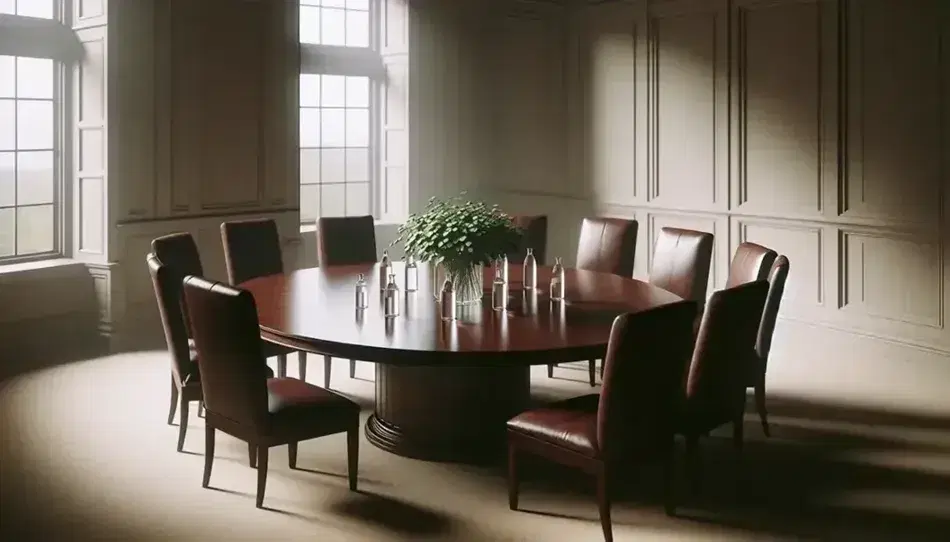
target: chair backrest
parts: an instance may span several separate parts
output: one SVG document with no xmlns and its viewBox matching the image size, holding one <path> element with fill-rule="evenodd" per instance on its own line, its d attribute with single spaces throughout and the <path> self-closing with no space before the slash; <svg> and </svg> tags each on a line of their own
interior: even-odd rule
<svg viewBox="0 0 950 542">
<path fill-rule="evenodd" d="M 189 331 L 184 312 L 182 289 L 183 276 L 169 266 L 164 264 L 154 253 L 149 253 L 146 260 L 151 278 L 168 349 L 171 355 L 173 376 L 179 384 L 185 383 L 190 373 L 192 363 L 188 346 Z"/>
<path fill-rule="evenodd" d="M 514 223 L 523 233 L 519 246 L 507 253 L 509 263 L 518 264 L 523 263 L 528 248 L 531 248 L 538 264 L 544 265 L 546 258 L 547 236 L 548 220 L 546 215 L 516 215 L 511 217 Z"/>
<path fill-rule="evenodd" d="M 182 279 L 187 275 L 203 276 L 203 269 L 199 251 L 193 236 L 189 233 L 181 232 L 158 237 L 152 240 L 151 245 L 152 252 L 159 260 L 163 264 L 167 266 L 173 271 L 180 274 Z"/>
<path fill-rule="evenodd" d="M 611 327 L 597 418 L 597 441 L 602 453 L 616 457 L 653 451 L 672 442 L 677 409 L 682 392 L 682 383 L 691 350 L 692 327 L 698 310 L 695 301 L 682 301 L 642 312 L 618 316 Z"/>
<path fill-rule="evenodd" d="M 180 232 L 159 237 L 152 240 L 151 244 L 152 252 L 167 269 L 166 272 L 173 274 L 175 278 L 166 282 L 171 294 L 178 298 L 181 312 L 187 335 L 190 339 L 191 334 L 187 307 L 182 300 L 181 285 L 186 275 L 204 276 L 203 267 L 197 245 L 192 235 L 186 232 Z"/>
<path fill-rule="evenodd" d="M 582 223 L 577 252 L 576 267 L 580 269 L 610 273 L 625 277 L 631 277 L 633 272 L 638 228 L 638 223 L 634 220 L 614 218 L 585 218 Z"/>
<path fill-rule="evenodd" d="M 756 345 L 756 354 L 764 364 L 767 360 L 771 349 L 772 341 L 779 311 L 785 288 L 786 282 L 790 268 L 790 262 L 786 256 L 780 255 L 773 264 L 768 278 L 769 288 L 762 315 Z"/>
<path fill-rule="evenodd" d="M 266 424 L 268 410 L 266 365 L 262 350 L 256 305 L 251 294 L 245 290 L 199 277 L 189 276 L 184 279 L 184 296 L 190 311 L 202 382 L 204 404 L 208 412 L 226 418 L 232 423 L 257 428 Z"/>
<path fill-rule="evenodd" d="M 737 248 L 731 263 L 726 288 L 730 288 L 746 283 L 767 279 L 769 271 L 777 256 L 776 252 L 759 244 L 748 242 L 743 242 Z"/>
<path fill-rule="evenodd" d="M 684 299 L 695 301 L 702 307 L 705 302 L 713 249 L 713 235 L 707 232 L 667 227 L 662 227 L 655 244 L 653 259 L 649 277 L 650 283 L 673 293 Z"/>
<path fill-rule="evenodd" d="M 715 292 L 709 299 L 701 322 L 688 373 L 685 387 L 686 413 L 688 417 L 704 420 L 711 427 L 731 420 L 744 403 L 747 376 L 754 366 L 755 343 L 769 286 L 766 280 L 747 283 Z"/>
<path fill-rule="evenodd" d="M 320 267 L 342 265 L 371 264 L 377 261 L 377 251 L 374 220 L 372 216 L 368 216 L 322 218 L 318 219 L 316 232 L 318 264 Z"/>
<path fill-rule="evenodd" d="M 283 267 L 279 233 L 276 222 L 272 219 L 251 219 L 221 223 L 220 228 L 229 283 L 235 285 L 258 277 L 282 273 Z"/>
</svg>

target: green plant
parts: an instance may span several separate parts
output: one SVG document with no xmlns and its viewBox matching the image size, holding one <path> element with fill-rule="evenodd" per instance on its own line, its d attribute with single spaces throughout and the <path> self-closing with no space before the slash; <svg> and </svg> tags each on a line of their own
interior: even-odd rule
<svg viewBox="0 0 950 542">
<path fill-rule="evenodd" d="M 500 210 L 497 205 L 489 206 L 483 202 L 466 200 L 464 192 L 458 196 L 444 200 L 430 199 L 423 212 L 411 214 L 406 221 L 398 230 L 398 236 L 391 246 L 402 241 L 405 253 L 423 261 L 434 261 L 457 269 L 482 264 L 489 264 L 495 259 L 515 248 L 519 245 L 523 232 L 515 225 L 511 217 Z"/>
</svg>

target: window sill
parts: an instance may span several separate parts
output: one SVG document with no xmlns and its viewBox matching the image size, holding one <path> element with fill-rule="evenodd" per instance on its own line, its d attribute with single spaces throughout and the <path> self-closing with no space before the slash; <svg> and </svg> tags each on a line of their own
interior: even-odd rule
<svg viewBox="0 0 950 542">
<path fill-rule="evenodd" d="M 59 271 L 65 271 L 75 269 L 85 271 L 86 267 L 84 263 L 80 261 L 68 258 L 51 258 L 49 259 L 26 262 L 6 264 L 0 264 L 0 279 L 14 279 L 31 276 L 50 274 L 55 274 Z"/>
<path fill-rule="evenodd" d="M 374 227 L 380 227 L 399 226 L 403 224 L 403 221 L 389 220 L 374 220 Z M 300 233 L 316 233 L 316 224 L 300 224 Z"/>
</svg>

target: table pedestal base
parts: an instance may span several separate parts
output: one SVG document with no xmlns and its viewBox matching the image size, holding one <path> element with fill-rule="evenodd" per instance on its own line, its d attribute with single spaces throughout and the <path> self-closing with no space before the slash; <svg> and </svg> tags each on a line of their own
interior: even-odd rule
<svg viewBox="0 0 950 542">
<path fill-rule="evenodd" d="M 495 456 L 504 450 L 506 421 L 530 406 L 530 367 L 479 368 L 427 367 L 399 367 L 376 364 L 376 407 L 365 427 L 366 437 L 373 445 L 397 455 L 424 460 L 456 462 L 479 462 Z"/>
</svg>

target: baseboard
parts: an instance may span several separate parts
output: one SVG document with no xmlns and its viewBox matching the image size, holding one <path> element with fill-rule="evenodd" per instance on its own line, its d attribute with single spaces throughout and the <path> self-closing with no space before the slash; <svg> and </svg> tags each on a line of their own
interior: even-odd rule
<svg viewBox="0 0 950 542">
<path fill-rule="evenodd" d="M 109 353 L 109 338 L 101 333 L 98 328 L 98 314 L 90 312 L 77 312 L 52 316 L 6 322 L 0 324 L 0 344 L 3 344 L 4 351 L 0 365 L 0 382 L 20 374 L 43 369 L 72 361 L 97 357 Z"/>
<path fill-rule="evenodd" d="M 946 394 L 946 386 L 950 379 L 950 354 L 931 349 L 794 320 L 781 320 L 777 326 L 767 373 L 767 386 L 770 395 L 794 398 L 801 401 L 910 416 L 947 418 L 950 414 L 950 394 Z"/>
</svg>

